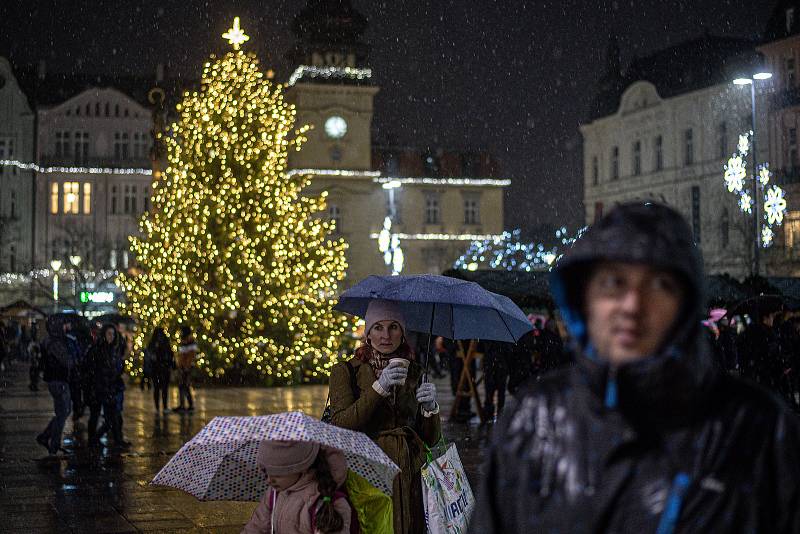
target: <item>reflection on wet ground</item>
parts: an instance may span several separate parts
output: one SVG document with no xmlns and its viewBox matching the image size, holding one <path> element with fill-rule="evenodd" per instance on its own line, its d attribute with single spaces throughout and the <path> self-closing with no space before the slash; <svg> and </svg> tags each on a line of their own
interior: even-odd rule
<svg viewBox="0 0 800 534">
<path fill-rule="evenodd" d="M 151 393 L 130 385 L 125 394 L 124 432 L 133 447 L 122 453 L 107 448 L 93 449 L 86 446 L 86 415 L 75 425 L 70 418 L 65 429 L 67 454 L 51 458 L 34 439 L 52 417 L 52 402 L 44 383 L 37 392 L 28 391 L 27 365 L 18 362 L 11 365 L 0 379 L 0 532 L 72 532 L 76 533 L 153 531 L 174 533 L 191 532 L 238 533 L 249 517 L 256 503 L 202 502 L 178 490 L 149 486 L 149 481 L 179 448 L 216 415 L 260 415 L 293 410 L 319 415 L 323 410 L 327 393 L 327 386 L 310 386 L 279 388 L 249 388 L 215 387 L 196 390 L 194 414 L 154 412 Z M 456 444 L 472 483 L 478 476 L 482 450 L 491 427 L 445 422 L 444 436 Z M 452 400 L 447 381 L 439 381 L 438 386 L 443 417 L 447 417 Z M 171 387 L 170 406 L 177 405 L 177 388 Z"/>
</svg>

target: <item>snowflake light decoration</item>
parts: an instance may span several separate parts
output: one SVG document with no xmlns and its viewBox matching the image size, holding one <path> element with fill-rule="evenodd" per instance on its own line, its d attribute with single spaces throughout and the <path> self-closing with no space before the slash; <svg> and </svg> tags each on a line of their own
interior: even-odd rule
<svg viewBox="0 0 800 534">
<path fill-rule="evenodd" d="M 729 159 L 728 163 L 725 167 L 725 171 L 724 178 L 729 192 L 741 192 L 743 188 L 746 175 L 745 160 L 739 155 L 735 155 Z"/>
<path fill-rule="evenodd" d="M 781 226 L 787 207 L 784 190 L 776 185 L 774 185 L 767 190 L 764 208 L 765 216 L 770 226 L 776 224 Z"/>
<path fill-rule="evenodd" d="M 762 186 L 768 185 L 772 173 L 769 170 L 768 164 L 765 164 L 759 167 L 759 180 Z"/>
<path fill-rule="evenodd" d="M 761 239 L 762 247 L 767 248 L 772 245 L 774 234 L 773 230 L 768 226 L 762 227 Z"/>
<path fill-rule="evenodd" d="M 738 151 L 743 155 L 741 156 L 746 156 L 749 150 L 750 143 L 749 140 L 749 135 L 753 132 L 749 132 L 744 134 L 740 134 L 737 147 Z"/>
<path fill-rule="evenodd" d="M 763 212 L 766 223 L 762 225 L 761 236 L 761 243 L 765 248 L 773 245 L 775 234 L 772 226 L 782 224 L 784 216 L 787 210 L 787 204 L 784 191 L 776 185 L 769 186 L 772 176 L 767 162 L 758 167 L 758 176 L 754 178 L 754 189 L 760 189 L 762 193 L 757 193 L 755 199 L 745 187 L 747 176 L 747 162 L 746 157 L 750 147 L 750 138 L 754 132 L 750 131 L 739 136 L 737 151 L 728 161 L 724 168 L 724 180 L 728 191 L 738 195 L 738 204 L 741 211 L 751 215 L 763 192 Z"/>
<path fill-rule="evenodd" d="M 753 204 L 751 196 L 746 192 L 742 192 L 739 199 L 739 206 L 742 211 L 746 213 L 752 213 L 752 204 Z"/>
</svg>

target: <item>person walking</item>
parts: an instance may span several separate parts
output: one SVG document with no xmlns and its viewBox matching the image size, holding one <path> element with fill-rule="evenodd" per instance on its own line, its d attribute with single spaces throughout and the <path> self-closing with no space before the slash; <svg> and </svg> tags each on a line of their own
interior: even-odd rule
<svg viewBox="0 0 800 534">
<path fill-rule="evenodd" d="M 104 324 L 95 343 L 88 351 L 84 367 L 87 379 L 92 382 L 88 384 L 90 414 L 88 424 L 88 431 L 89 443 L 94 446 L 99 445 L 100 439 L 105 432 L 109 430 L 116 446 L 125 447 L 131 445 L 123 439 L 122 426 L 122 421 L 117 398 L 121 376 L 121 370 L 119 364 L 119 334 L 113 324 Z M 104 422 L 103 427 L 98 430 L 97 425 L 101 409 L 103 414 Z"/>
<path fill-rule="evenodd" d="M 494 421 L 502 412 L 504 407 L 509 371 L 510 354 L 513 349 L 513 344 L 497 341 L 484 341 L 483 368 L 485 395 L 484 411 L 487 421 Z M 498 399 L 495 404 L 495 395 Z"/>
<path fill-rule="evenodd" d="M 48 385 L 48 390 L 53 400 L 55 414 L 43 432 L 36 437 L 36 441 L 48 450 L 49 454 L 55 454 L 60 451 L 65 452 L 62 446 L 62 436 L 65 423 L 71 410 L 70 381 L 76 365 L 75 356 L 68 339 L 67 334 L 71 328 L 71 324 L 63 315 L 55 314 L 48 317 L 46 324 L 48 336 L 44 341 L 43 350 L 43 379 Z"/>
<path fill-rule="evenodd" d="M 175 411 L 194 411 L 191 384 L 191 375 L 198 349 L 191 331 L 190 327 L 183 325 L 180 331 L 181 337 L 177 361 L 178 375 L 179 401 L 179 407 Z M 184 404 L 184 399 L 188 404 L 188 408 Z"/>
<path fill-rule="evenodd" d="M 715 532 L 800 533 L 800 422 L 780 399 L 756 385 L 721 372 L 713 365 L 701 330 L 704 313 L 704 279 L 701 256 L 688 223 L 670 207 L 651 203 L 621 205 L 610 212 L 586 232 L 555 266 L 550 285 L 572 337 L 575 365 L 549 374 L 520 392 L 516 402 L 509 403 L 488 449 L 471 531 L 484 534 L 519 532 L 657 532 L 661 534 Z"/>
<path fill-rule="evenodd" d="M 146 349 L 147 354 L 145 359 L 149 359 L 150 376 L 153 386 L 153 396 L 155 411 L 159 413 L 159 399 L 161 402 L 162 411 L 168 411 L 168 393 L 171 371 L 176 368 L 174 354 L 170 346 L 170 342 L 165 332 L 162 328 L 159 327 L 154 329 L 153 333 Z"/>
<path fill-rule="evenodd" d="M 359 521 L 353 515 L 345 494 L 338 490 L 344 484 L 347 474 L 347 466 L 344 454 L 339 451 L 322 447 L 315 443 L 307 442 L 263 440 L 258 446 L 257 464 L 268 482 L 269 487 L 241 534 L 350 534 L 352 521 Z"/>
<path fill-rule="evenodd" d="M 399 308 L 391 301 L 375 300 L 370 302 L 365 317 L 365 332 L 363 342 L 352 359 L 337 363 L 331 370 L 329 389 L 332 425 L 366 433 L 401 469 L 393 484 L 394 534 L 413 534 L 426 531 L 420 471 L 426 460 L 426 446 L 434 446 L 441 439 L 441 427 L 435 384 L 423 381 L 424 370 L 415 360 L 413 352 L 405 337 L 405 320 Z"/>
</svg>

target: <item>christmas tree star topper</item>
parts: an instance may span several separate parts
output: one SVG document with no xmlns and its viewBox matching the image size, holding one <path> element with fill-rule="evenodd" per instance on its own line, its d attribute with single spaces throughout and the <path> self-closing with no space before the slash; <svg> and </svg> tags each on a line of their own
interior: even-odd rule
<svg viewBox="0 0 800 534">
<path fill-rule="evenodd" d="M 229 43 L 233 46 L 234 50 L 239 50 L 241 45 L 245 42 L 249 40 L 249 36 L 244 33 L 240 26 L 240 18 L 235 16 L 233 25 L 234 26 L 221 36 L 230 42 Z"/>
</svg>

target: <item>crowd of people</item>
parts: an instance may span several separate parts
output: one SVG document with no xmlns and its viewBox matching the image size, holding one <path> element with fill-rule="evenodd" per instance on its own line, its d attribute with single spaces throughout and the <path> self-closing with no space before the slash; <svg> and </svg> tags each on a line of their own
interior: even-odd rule
<svg viewBox="0 0 800 534">
<path fill-rule="evenodd" d="M 88 410 L 86 441 L 90 447 L 100 447 L 104 442 L 112 448 L 126 449 L 132 444 L 123 438 L 123 419 L 125 383 L 125 363 L 129 349 L 128 341 L 115 324 L 94 325 L 75 314 L 56 313 L 46 319 L 46 335 L 40 343 L 34 336 L 27 345 L 27 355 L 30 363 L 29 388 L 38 392 L 40 377 L 44 381 L 53 400 L 54 415 L 45 429 L 35 439 L 52 454 L 64 452 L 62 441 L 65 424 L 71 413 L 75 432 L 80 433 L 80 422 Z M 191 386 L 191 376 L 197 349 L 190 328 L 182 327 L 178 358 L 174 357 L 169 339 L 163 329 L 155 329 L 144 352 L 144 373 L 140 384 L 142 388 L 152 388 L 156 413 L 168 411 L 168 392 L 171 373 L 177 373 L 180 404 L 172 411 L 181 412 L 194 410 Z"/>
</svg>

